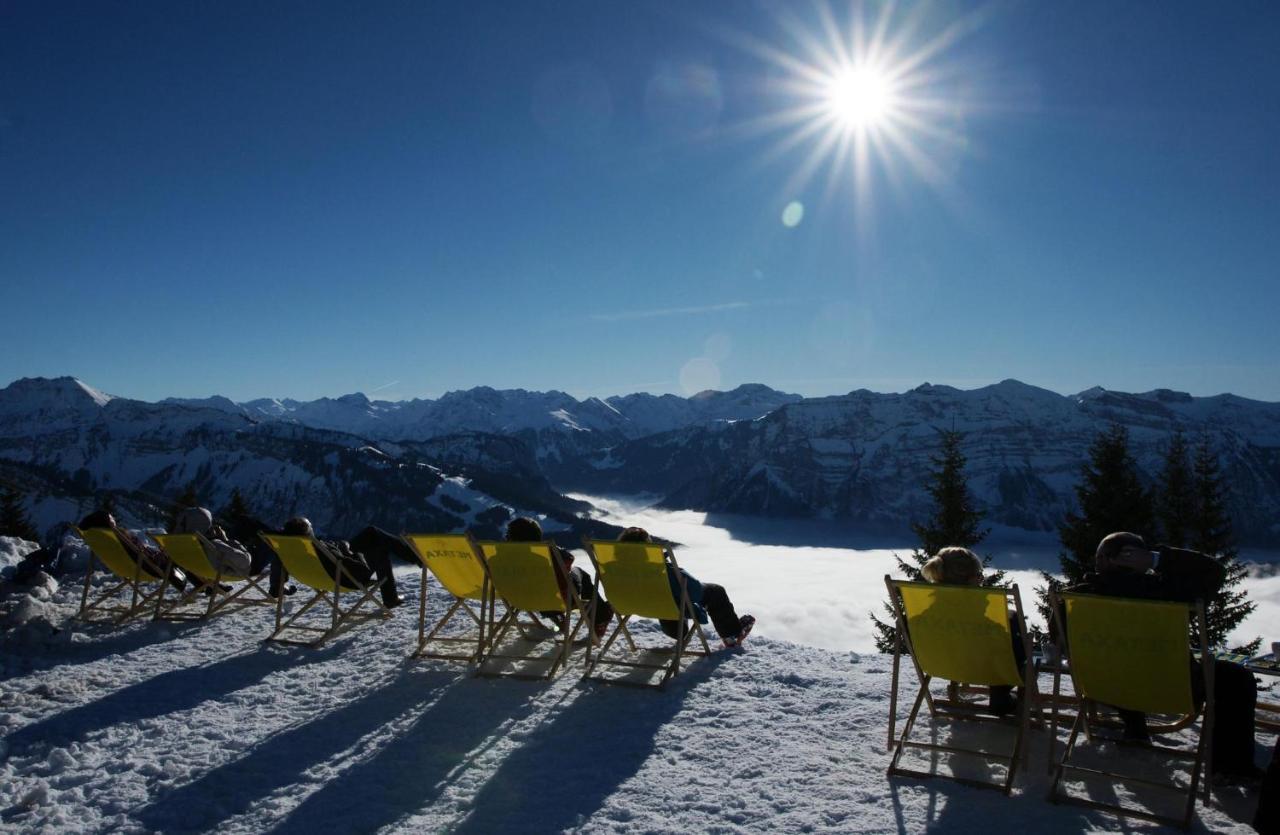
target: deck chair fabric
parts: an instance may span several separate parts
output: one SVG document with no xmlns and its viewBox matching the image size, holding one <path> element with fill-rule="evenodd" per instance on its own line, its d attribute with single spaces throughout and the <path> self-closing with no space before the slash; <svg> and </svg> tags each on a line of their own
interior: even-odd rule
<svg viewBox="0 0 1280 835">
<path fill-rule="evenodd" d="M 1053 777 L 1048 798 L 1055 803 L 1068 803 L 1185 828 L 1190 825 L 1200 779 L 1211 767 L 1207 744 L 1213 730 L 1213 661 L 1205 643 L 1206 628 L 1203 603 L 1163 602 L 1070 593 L 1050 594 L 1050 612 L 1057 622 L 1059 636 L 1065 636 L 1064 652 L 1079 704 L 1061 759 L 1054 761 L 1058 721 L 1056 697 L 1052 717 L 1049 755 Z M 1138 743 L 1142 746 L 1191 763 L 1187 786 L 1098 768 L 1086 768 L 1072 762 L 1081 730 L 1092 740 L 1102 724 L 1097 719 L 1100 706 L 1184 717 L 1169 728 L 1192 727 L 1198 715 L 1201 719 L 1193 749 Z M 1130 783 L 1168 791 L 1184 799 L 1182 816 L 1164 815 L 1117 803 L 1104 803 L 1067 794 L 1060 787 L 1068 775 L 1101 778 L 1113 783 Z M 1203 677 L 1204 703 L 1197 705 L 1192 680 L 1193 672 L 1189 638 L 1193 613 L 1201 636 L 1199 675 Z M 1203 803 L 1210 804 L 1208 779 L 1204 781 Z"/>
<path fill-rule="evenodd" d="M 583 540 L 599 580 L 618 618 L 618 622 L 590 663 L 583 677 L 608 683 L 634 684 L 630 681 L 594 676 L 598 666 L 662 671 L 660 681 L 640 685 L 663 689 L 672 677 L 680 673 L 683 656 L 706 656 L 711 652 L 701 625 L 694 616 L 691 628 L 687 626 L 692 605 L 684 579 L 672 552 L 661 544 Z M 681 625 L 668 663 L 659 664 L 609 657 L 609 653 L 621 635 L 633 655 L 639 651 L 627 626 L 634 617 L 651 618 L 675 621 Z M 690 650 L 688 645 L 695 635 L 700 641 L 702 650 Z M 680 596 L 673 595 L 672 576 L 676 578 Z"/>
<path fill-rule="evenodd" d="M 507 674 L 511 677 L 549 679 L 568 663 L 575 639 L 585 625 L 589 642 L 596 638 L 591 626 L 594 614 L 593 607 L 588 607 L 568 578 L 569 570 L 551 542 L 480 542 L 480 547 L 489 571 L 495 597 L 506 605 L 508 611 L 495 624 L 493 636 L 480 661 L 482 666 L 493 660 L 528 661 L 529 656 L 500 652 L 502 642 L 514 628 L 525 639 L 533 639 L 534 630 L 544 629 L 538 613 L 554 612 L 563 617 L 558 649 L 547 671 L 543 675 L 531 676 L 520 673 Z M 557 575 L 565 578 L 563 595 Z M 481 669 L 480 675 L 490 674 Z M 591 654 L 588 648 L 587 661 Z"/>
<path fill-rule="evenodd" d="M 942 585 L 896 580 L 885 576 L 895 617 L 899 640 L 895 646 L 888 729 L 889 745 L 893 752 L 887 774 L 927 778 L 941 775 L 903 768 L 898 764 L 908 748 L 970 756 L 1005 766 L 1005 779 L 999 783 L 952 776 L 958 782 L 1010 792 L 1023 754 L 1035 687 L 1030 641 L 1026 630 L 1018 587 L 1000 588 Z M 1009 721 L 978 706 L 934 698 L 929 688 L 934 678 L 985 686 L 1021 686 L 1023 695 L 1016 721 L 1016 732 L 1011 752 L 1004 754 L 955 746 L 913 741 L 910 736 L 923 704 L 934 721 L 967 720 L 1005 724 Z M 904 649 L 909 654 L 921 685 L 900 736 L 894 739 L 901 654 Z M 1009 621 L 1012 610 L 1026 660 L 1019 668 L 1013 647 L 1014 633 Z"/>
<path fill-rule="evenodd" d="M 157 604 L 156 615 L 157 619 L 205 619 L 233 604 L 240 606 L 255 605 L 272 605 L 276 602 L 261 585 L 262 578 L 219 571 L 210 555 L 216 553 L 213 544 L 201 533 L 183 534 L 158 534 L 153 536 L 173 565 L 180 567 L 194 584 L 192 588 L 180 594 L 172 601 L 166 602 L 163 589 Z M 204 611 L 187 611 L 183 608 L 202 596 L 207 596 L 207 602 L 200 608 Z M 224 590 L 224 584 L 239 583 L 238 587 Z"/>
<path fill-rule="evenodd" d="M 87 622 L 105 622 L 118 625 L 142 614 L 154 611 L 155 602 L 163 593 L 166 577 L 148 567 L 129 553 L 114 530 L 107 528 L 73 529 L 90 548 L 91 555 L 86 572 L 80 609 L 76 617 Z M 90 592 L 95 558 L 116 578 L 110 581 L 91 598 Z M 127 592 L 127 603 L 120 595 Z"/>
<path fill-rule="evenodd" d="M 376 597 L 380 583 L 362 583 L 345 570 L 340 559 L 328 551 L 323 543 L 309 536 L 294 536 L 263 533 L 261 537 L 280 558 L 285 574 L 316 593 L 288 617 L 284 617 L 284 594 L 276 599 L 275 629 L 266 641 L 316 647 L 346 628 L 369 619 L 390 617 L 391 611 Z M 326 603 L 330 622 L 324 627 L 298 621 L 320 603 Z M 310 641 L 289 637 L 295 632 L 318 635 Z M 344 594 L 355 598 L 355 602 L 344 606 L 342 598 Z M 375 607 L 372 611 L 359 611 L 369 602 Z M 324 560 L 332 567 L 332 574 L 325 566 Z"/>
<path fill-rule="evenodd" d="M 417 646 L 411 657 L 475 662 L 483 655 L 494 625 L 494 602 L 488 568 L 479 545 L 469 534 L 409 534 L 402 536 L 422 564 L 418 636 Z M 426 628 L 427 602 L 427 585 L 429 572 L 453 598 L 453 602 L 428 633 Z M 459 614 L 470 618 L 473 629 L 461 635 L 442 634 L 446 626 Z"/>
</svg>

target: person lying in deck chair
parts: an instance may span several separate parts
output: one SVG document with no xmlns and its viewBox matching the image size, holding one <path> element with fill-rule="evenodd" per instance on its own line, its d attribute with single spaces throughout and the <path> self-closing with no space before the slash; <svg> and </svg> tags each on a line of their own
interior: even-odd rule
<svg viewBox="0 0 1280 835">
<path fill-rule="evenodd" d="M 404 602 L 398 594 L 391 563 L 391 555 L 396 554 L 407 560 L 417 560 L 411 550 L 400 538 L 370 525 L 350 540 L 321 540 L 328 550 L 341 560 L 343 570 L 358 582 L 366 584 L 375 576 L 380 583 L 383 603 L 388 609 L 400 606 Z M 292 536 L 315 536 L 312 524 L 304 517 L 295 517 L 286 522 L 282 534 Z M 331 576 L 335 576 L 335 567 L 323 561 Z"/>
<path fill-rule="evenodd" d="M 185 509 L 178 514 L 171 533 L 182 534 L 198 534 L 205 537 L 213 548 L 212 552 L 207 554 L 214 569 L 221 573 L 242 577 L 250 575 L 253 563 L 252 557 L 244 546 L 228 537 L 222 528 L 214 523 L 212 514 L 209 510 L 199 507 L 191 507 Z"/>
<path fill-rule="evenodd" d="M 1127 532 L 1115 532 L 1101 539 L 1095 554 L 1095 571 L 1066 591 L 1104 596 L 1191 603 L 1198 599 L 1207 603 L 1225 582 L 1225 570 L 1215 559 L 1202 553 L 1161 545 L 1150 551 L 1141 536 Z M 1254 715 L 1258 688 L 1252 674 L 1241 665 L 1216 659 L 1213 682 L 1216 714 L 1212 730 L 1212 764 L 1215 782 L 1256 786 L 1261 782 L 1262 772 L 1253 761 L 1254 739 Z M 1145 714 L 1134 711 L 1120 711 L 1125 738 L 1140 741 L 1149 740 Z M 1192 676 L 1196 705 L 1203 703 L 1202 684 L 1197 676 Z"/>
<path fill-rule="evenodd" d="M 981 586 L 983 582 L 983 568 L 981 558 L 968 548 L 953 546 L 941 549 L 921 567 L 921 574 L 929 583 L 940 584 Z M 1018 708 L 1013 686 L 993 685 L 990 689 L 989 705 L 993 713 L 1000 715 L 1013 713 Z M 1009 619 L 1013 642 L 1013 650 L 1017 666 L 1020 670 L 1025 663 L 1025 654 L 1016 616 Z"/>
<path fill-rule="evenodd" d="M 554 543 L 549 543 L 570 573 L 568 578 L 556 575 L 562 598 L 567 596 L 566 582 L 571 582 L 580 599 L 589 607 L 596 598 L 596 588 L 593 580 L 581 569 L 572 565 L 574 558 L 572 554 Z M 538 522 L 530 517 L 517 517 L 508 522 L 505 539 L 510 542 L 543 542 L 543 532 Z M 601 595 L 595 607 L 594 630 L 597 638 L 603 638 L 614 615 L 612 607 Z M 562 632 L 570 625 L 564 622 L 564 614 L 560 612 L 540 612 L 539 615 L 548 619 Z"/>
<path fill-rule="evenodd" d="M 723 586 L 700 582 L 681 567 L 693 611 L 685 613 L 688 618 L 696 617 L 699 623 L 706 624 L 709 618 L 727 648 L 741 645 L 754 626 L 755 618 L 749 614 L 738 616 Z M 645 529 L 637 527 L 628 527 L 619 535 L 618 542 L 650 543 L 653 539 Z M 679 639 L 682 625 L 680 621 L 663 619 L 658 621 L 664 633 L 674 639 Z M 675 576 L 668 563 L 668 573 L 673 595 L 679 601 L 679 578 Z"/>
<path fill-rule="evenodd" d="M 105 528 L 113 531 L 130 558 L 140 563 L 144 569 L 159 577 L 164 577 L 170 569 L 170 560 L 162 551 L 143 542 L 128 531 L 118 527 L 114 516 L 106 510 L 100 510 L 89 514 L 80 521 L 77 527 L 83 530 L 94 528 Z M 175 566 L 170 577 L 170 583 L 179 591 L 184 591 L 187 581 L 185 573 Z"/>
</svg>

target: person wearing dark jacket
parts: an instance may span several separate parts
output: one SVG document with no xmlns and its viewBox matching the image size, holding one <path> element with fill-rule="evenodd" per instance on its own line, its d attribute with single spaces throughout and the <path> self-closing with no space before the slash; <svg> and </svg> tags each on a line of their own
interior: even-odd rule
<svg viewBox="0 0 1280 835">
<path fill-rule="evenodd" d="M 1226 571 L 1216 560 L 1202 553 L 1166 546 L 1150 550 L 1140 535 L 1118 531 L 1102 538 L 1095 553 L 1095 572 L 1065 591 L 1119 597 L 1191 603 L 1209 599 L 1223 586 Z M 1212 732 L 1212 766 L 1218 780 L 1254 782 L 1262 775 L 1254 761 L 1254 715 L 1258 691 L 1253 675 L 1241 665 L 1219 660 L 1214 665 L 1214 691 L 1216 707 Z M 1120 714 L 1125 727 L 1126 738 L 1144 741 L 1149 738 L 1144 713 L 1122 710 Z M 1193 661 L 1193 693 L 1198 704 L 1204 701 L 1203 685 L 1198 663 Z"/>
<path fill-rule="evenodd" d="M 696 618 L 700 624 L 706 624 L 710 620 L 727 648 L 740 645 L 754 626 L 755 618 L 749 614 L 739 617 L 724 587 L 716 584 L 700 582 L 681 567 L 680 571 L 691 603 L 691 611 L 685 613 L 688 618 Z M 652 543 L 652 538 L 645 529 L 637 527 L 628 527 L 618 537 L 619 542 Z M 679 640 L 683 626 L 686 635 L 689 625 L 678 620 L 659 619 L 659 624 L 664 633 L 674 639 Z M 680 579 L 668 563 L 668 577 L 675 600 L 680 600 Z"/>
<path fill-rule="evenodd" d="M 57 525 L 37 550 L 27 553 L 16 567 L 13 577 L 14 583 L 31 584 L 41 572 L 56 578 L 62 574 L 65 567 L 62 561 L 62 552 L 65 538 L 71 531 L 71 526 L 64 522 Z"/>
<path fill-rule="evenodd" d="M 385 531 L 370 525 L 350 540 L 319 540 L 340 563 L 343 573 L 362 584 L 366 584 L 375 577 L 381 587 L 383 604 L 388 608 L 398 607 L 403 601 L 398 594 L 390 557 L 394 554 L 413 561 L 415 555 L 405 542 Z M 304 517 L 294 517 L 285 523 L 283 535 L 314 537 L 313 525 Z M 321 561 L 329 575 L 338 580 L 338 568 L 321 552 Z"/>
<path fill-rule="evenodd" d="M 575 592 L 588 608 L 596 597 L 594 581 L 583 570 L 572 565 L 574 558 L 570 552 L 553 543 L 549 543 L 568 572 L 568 577 L 562 575 L 557 564 L 557 580 L 562 598 L 568 599 L 568 583 L 572 583 Z M 538 522 L 530 517 L 516 517 L 509 522 L 506 531 L 506 540 L 512 542 L 543 542 L 543 532 Z M 603 637 L 614 614 L 611 605 L 601 596 L 596 605 L 593 628 L 597 637 Z M 569 626 L 563 622 L 563 612 L 540 612 L 539 614 L 549 619 L 562 631 Z"/>
<path fill-rule="evenodd" d="M 113 515 L 104 509 L 92 513 L 82 519 L 77 527 L 83 530 L 103 528 L 113 531 L 127 554 L 147 571 L 159 577 L 164 577 L 170 570 L 172 561 L 159 549 L 147 544 L 128 531 L 118 526 Z M 169 576 L 171 585 L 179 591 L 185 590 L 187 576 L 176 565 Z"/>
<path fill-rule="evenodd" d="M 284 573 L 283 566 L 275 552 L 261 539 L 261 534 L 278 534 L 282 532 L 251 516 L 240 514 L 230 516 L 227 521 L 226 529 L 229 537 L 240 543 L 249 551 L 251 558 L 250 575 L 256 576 L 269 568 L 269 596 L 275 598 L 281 594 L 292 595 L 296 590 L 294 586 L 283 582 Z"/>
</svg>

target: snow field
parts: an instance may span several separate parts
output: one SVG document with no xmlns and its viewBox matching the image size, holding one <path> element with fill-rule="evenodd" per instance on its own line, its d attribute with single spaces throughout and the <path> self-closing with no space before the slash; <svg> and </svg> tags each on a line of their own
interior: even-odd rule
<svg viewBox="0 0 1280 835">
<path fill-rule="evenodd" d="M 662 693 L 580 682 L 581 656 L 553 683 L 469 677 L 464 666 L 405 660 L 416 639 L 417 571 L 397 572 L 407 602 L 389 622 L 363 625 L 317 650 L 263 645 L 271 614 L 250 608 L 196 624 L 135 623 L 117 630 L 66 623 L 79 600 L 73 581 L 51 596 L 71 637 L 6 647 L 5 677 L 0 689 L 0 828 L 26 832 L 258 831 L 657 832 L 916 832 L 935 826 L 960 831 L 989 829 L 991 822 L 1046 832 L 1151 828 L 1044 802 L 1044 734 L 1033 734 L 1030 764 L 1010 798 L 944 781 L 887 781 L 885 735 L 891 659 L 815 648 L 776 639 L 765 621 L 742 652 L 724 651 L 695 662 Z M 1238 830 L 1252 813 L 1252 800 L 1219 792 L 1215 807 L 1198 811 L 1197 832 Z M 428 611 L 440 615 L 447 601 L 433 584 Z M 994 728 L 991 745 L 1007 744 L 1007 728 Z M 914 694 L 913 683 L 903 676 L 904 699 Z M 939 768 L 975 769 L 944 759 Z"/>
</svg>

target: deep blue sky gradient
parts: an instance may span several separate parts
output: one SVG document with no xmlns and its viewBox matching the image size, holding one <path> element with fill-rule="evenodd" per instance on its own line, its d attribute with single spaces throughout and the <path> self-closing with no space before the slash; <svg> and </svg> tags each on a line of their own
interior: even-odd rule
<svg viewBox="0 0 1280 835">
<path fill-rule="evenodd" d="M 783 71 L 738 44 L 744 35 L 805 58 L 779 7 L 744 3 L 537 2 L 513 3 L 5 3 L 0 10 L 0 384 L 21 376 L 73 374 L 111 393 L 146 398 L 205 395 L 318 397 L 360 390 L 393 400 L 479 385 L 566 390 L 578 396 L 685 390 L 755 381 L 806 394 L 905 389 L 925 381 L 970 386 L 1012 377 L 1067 393 L 1097 384 L 1127 391 L 1161 387 L 1280 400 L 1280 7 L 1271 2 L 1006 4 L 981 7 L 983 24 L 935 60 L 937 95 L 957 102 L 943 122 L 959 143 L 923 143 L 946 176 L 933 185 L 896 159 L 896 185 L 876 166 L 869 215 L 855 213 L 852 179 L 829 184 L 824 170 L 802 190 L 787 189 L 812 144 L 773 154 L 785 134 L 748 132 L 743 126 L 789 103 L 775 84 Z M 973 5 L 933 6 L 919 23 L 915 45 L 974 12 Z M 798 228 L 779 221 L 790 200 L 807 208 Z M 813 8 L 788 6 L 804 25 L 818 28 Z M 849 6 L 829 7 L 846 26 Z"/>
</svg>

